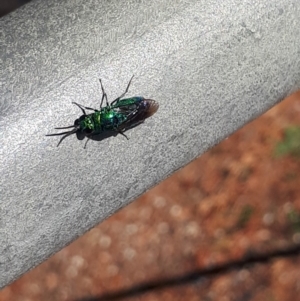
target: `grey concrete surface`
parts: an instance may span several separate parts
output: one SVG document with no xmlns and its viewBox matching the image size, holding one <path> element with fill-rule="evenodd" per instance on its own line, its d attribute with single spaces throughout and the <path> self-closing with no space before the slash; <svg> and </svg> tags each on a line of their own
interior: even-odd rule
<svg viewBox="0 0 300 301">
<path fill-rule="evenodd" d="M 32 2 L 0 19 L 0 261 L 0 288 L 9 283 L 59 250 L 110 215 L 229 135 L 243 125 L 261 114 L 300 86 L 300 0 L 253 0 L 244 1 L 232 0 L 142 1 L 49 0 Z M 94 107 L 98 106 L 101 95 L 98 78 L 102 78 L 110 100 L 122 93 L 133 73 L 135 77 L 128 95 L 140 95 L 157 100 L 160 105 L 158 112 L 143 124 L 127 132 L 130 141 L 119 135 L 102 141 L 90 141 L 87 148 L 83 149 L 84 141 L 78 141 L 75 136 L 68 137 L 57 149 L 58 137 L 45 137 L 45 133 L 54 133 L 53 127 L 70 125 L 81 114 L 71 101 Z"/>
</svg>

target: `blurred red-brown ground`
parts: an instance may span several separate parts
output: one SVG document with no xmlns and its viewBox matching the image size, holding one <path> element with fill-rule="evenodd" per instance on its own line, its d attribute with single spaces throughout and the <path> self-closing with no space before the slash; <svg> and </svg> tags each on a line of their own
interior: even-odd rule
<svg viewBox="0 0 300 301">
<path fill-rule="evenodd" d="M 42 264 L 9 286 L 0 291 L 0 301 L 73 300 L 127 289 L 148 281 L 163 281 L 168 278 L 183 275 L 194 270 L 241 259 L 250 252 L 269 252 L 300 243 L 300 235 L 293 228 L 287 214 L 292 210 L 300 212 L 300 160 L 290 156 L 275 158 L 274 149 L 277 142 L 282 140 L 284 128 L 290 125 L 300 125 L 300 90 L 256 120 L 247 125 L 227 139 L 119 212 L 95 228 Z M 206 300 L 216 300 L 291 301 L 300 300 L 300 255 L 290 257 L 278 257 L 267 263 L 258 263 L 210 277 L 201 278 L 182 285 L 161 288 L 117 300 Z"/>
</svg>

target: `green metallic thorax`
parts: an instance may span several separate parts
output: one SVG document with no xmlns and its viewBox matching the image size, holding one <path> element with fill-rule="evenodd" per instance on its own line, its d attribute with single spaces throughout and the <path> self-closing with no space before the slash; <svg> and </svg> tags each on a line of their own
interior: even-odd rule
<svg viewBox="0 0 300 301">
<path fill-rule="evenodd" d="M 91 114 L 84 116 L 86 117 L 79 122 L 80 128 L 83 132 L 84 130 L 97 131 L 100 127 L 101 129 L 101 124 L 102 114 L 101 112 L 96 112 Z"/>
<path fill-rule="evenodd" d="M 85 116 L 79 123 L 80 129 L 83 132 L 88 132 L 92 134 L 98 134 L 106 130 L 114 130 L 120 126 L 123 122 L 127 120 L 127 116 L 126 114 L 109 109 L 109 110 L 105 109 L 107 110 L 101 110 Z"/>
</svg>

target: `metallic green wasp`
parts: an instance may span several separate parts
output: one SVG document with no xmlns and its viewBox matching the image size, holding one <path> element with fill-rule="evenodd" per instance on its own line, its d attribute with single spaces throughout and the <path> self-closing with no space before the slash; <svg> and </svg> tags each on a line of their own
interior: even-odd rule
<svg viewBox="0 0 300 301">
<path fill-rule="evenodd" d="M 122 99 L 128 91 L 130 85 L 133 78 L 132 76 L 125 91 L 122 95 L 117 98 L 110 104 L 108 102 L 107 95 L 104 90 L 101 79 L 99 79 L 102 91 L 102 97 L 99 110 L 83 106 L 75 102 L 72 103 L 80 108 L 83 114 L 79 118 L 75 120 L 74 125 L 65 127 L 55 128 L 56 129 L 66 129 L 73 128 L 72 130 L 65 132 L 45 135 L 48 136 L 53 136 L 64 135 L 60 140 L 57 146 L 67 137 L 75 133 L 77 137 L 81 141 L 84 137 L 88 138 L 85 144 L 84 148 L 86 148 L 87 142 L 94 136 L 103 135 L 110 136 L 114 134 L 119 133 L 128 139 L 124 132 L 129 129 L 136 126 L 155 113 L 158 108 L 158 103 L 155 101 L 150 99 L 146 99 L 142 97 L 134 97 L 126 99 Z M 94 112 L 88 115 L 85 110 L 91 110 Z M 106 102 L 106 106 L 102 107 L 105 98 Z"/>
</svg>

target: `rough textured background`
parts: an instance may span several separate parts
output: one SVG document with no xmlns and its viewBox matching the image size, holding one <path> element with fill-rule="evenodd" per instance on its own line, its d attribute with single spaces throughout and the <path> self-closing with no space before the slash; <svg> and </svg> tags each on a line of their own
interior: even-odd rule
<svg viewBox="0 0 300 301">
<path fill-rule="evenodd" d="M 0 193 L 0 286 L 5 285 L 61 248 L 148 189 L 250 120 L 262 113 L 292 91 L 300 87 L 300 1 L 295 1 L 226 1 L 221 4 L 217 1 L 172 1 L 172 7 L 168 1 L 128 1 L 120 6 L 118 0 L 103 4 L 98 1 L 52 1 L 45 2 L 33 1 L 0 20 L 0 156 L 1 162 Z M 82 141 L 77 141 L 75 136 L 67 138 L 60 147 L 56 148 L 59 137 L 45 137 L 55 126 L 71 125 L 81 112 L 70 103 L 74 101 L 90 106 L 97 106 L 101 97 L 98 77 L 102 78 L 110 100 L 123 92 L 133 73 L 135 77 L 129 95 L 141 95 L 157 100 L 160 105 L 159 111 L 142 125 L 128 132 L 129 142 L 120 136 L 102 141 L 91 141 L 85 151 Z"/>
</svg>

